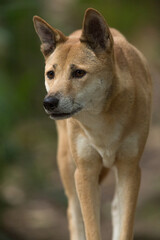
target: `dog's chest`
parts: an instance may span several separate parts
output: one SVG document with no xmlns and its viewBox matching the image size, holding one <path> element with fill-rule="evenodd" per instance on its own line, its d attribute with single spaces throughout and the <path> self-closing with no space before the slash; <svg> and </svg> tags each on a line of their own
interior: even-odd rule
<svg viewBox="0 0 160 240">
<path fill-rule="evenodd" d="M 115 160 L 115 156 L 120 143 L 121 131 L 120 124 L 119 126 L 118 124 L 113 127 L 109 126 L 103 126 L 103 125 L 93 129 L 95 130 L 93 131 L 89 131 L 85 129 L 84 130 L 89 143 L 100 155 L 102 158 L 104 166 L 109 168 L 110 167 L 112 166 Z"/>
</svg>

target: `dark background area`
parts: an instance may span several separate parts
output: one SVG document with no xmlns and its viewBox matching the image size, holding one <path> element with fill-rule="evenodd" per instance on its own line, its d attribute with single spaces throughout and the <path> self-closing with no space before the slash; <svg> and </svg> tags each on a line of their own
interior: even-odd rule
<svg viewBox="0 0 160 240">
<path fill-rule="evenodd" d="M 110 26 L 118 29 L 146 56 L 152 74 L 154 94 L 153 103 L 153 115 L 150 133 L 141 164 L 142 172 L 142 181 L 136 215 L 135 232 L 135 240 L 160 240 L 160 110 L 160 18 L 159 13 L 160 1 L 152 0 L 131 1 L 123 0 L 110 0 L 106 1 L 98 0 L 18 0 L 0 0 L 0 240 L 53 240 L 69 239 L 66 216 L 67 199 L 64 194 L 57 167 L 56 159 L 57 136 L 54 122 L 49 119 L 44 112 L 42 105 L 43 98 L 46 94 L 44 86 L 44 61 L 39 49 L 40 42 L 34 30 L 32 20 L 33 15 L 38 15 L 42 17 L 53 26 L 63 31 L 66 35 L 77 29 L 81 28 L 84 11 L 88 7 L 94 7 L 102 13 Z M 114 181 L 111 173 L 102 186 L 102 233 L 103 239 L 111 239 L 110 207 L 113 194 Z"/>
</svg>

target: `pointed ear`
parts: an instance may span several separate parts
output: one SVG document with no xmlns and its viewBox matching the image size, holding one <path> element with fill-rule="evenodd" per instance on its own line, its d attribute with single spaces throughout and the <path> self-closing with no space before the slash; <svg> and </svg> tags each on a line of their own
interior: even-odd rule
<svg viewBox="0 0 160 240">
<path fill-rule="evenodd" d="M 111 51 L 113 46 L 113 39 L 110 31 L 109 28 L 102 15 L 97 11 L 94 9 L 90 8 L 86 10 L 83 22 L 82 33 L 80 40 L 82 42 L 84 42 L 88 44 L 94 51 L 98 50 L 102 50 Z"/>
<path fill-rule="evenodd" d="M 40 39 L 42 44 L 41 45 L 41 50 L 45 58 L 47 58 L 55 49 L 57 44 L 60 43 L 65 42 L 67 39 L 63 33 L 58 30 L 53 28 L 45 21 L 41 18 L 37 16 L 34 16 L 33 19 L 35 29 Z"/>
</svg>

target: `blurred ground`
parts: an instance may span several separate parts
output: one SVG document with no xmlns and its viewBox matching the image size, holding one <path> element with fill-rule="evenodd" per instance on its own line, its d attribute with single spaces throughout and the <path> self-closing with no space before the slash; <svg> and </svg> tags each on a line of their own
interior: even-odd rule
<svg viewBox="0 0 160 240">
<path fill-rule="evenodd" d="M 31 19 L 34 14 L 42 16 L 50 23 L 64 31 L 66 34 L 80 27 L 84 10 L 90 6 L 95 7 L 102 12 L 110 24 L 123 32 L 133 44 L 144 53 L 148 60 L 153 80 L 154 95 L 153 102 L 153 115 L 151 129 L 141 164 L 142 172 L 142 179 L 135 224 L 135 240 L 160 240 L 160 130 L 160 114 L 159 110 L 160 100 L 160 56 L 159 5 L 159 1 L 137 1 L 133 3 L 126 1 L 107 1 L 104 5 L 103 1 L 75 1 L 69 0 L 53 1 L 49 0 L 45 1 L 18 0 L 13 2 L 0 0 L 0 18 L 1 22 L 0 31 L 0 57 L 1 61 L 0 78 L 0 199 L 0 240 L 69 240 L 66 215 L 67 201 L 64 194 L 56 163 L 56 149 L 57 141 L 56 130 L 53 122 L 45 116 L 41 103 L 45 93 L 43 82 L 43 59 L 39 51 L 39 42 L 34 32 Z M 111 239 L 110 206 L 114 189 L 114 180 L 111 173 L 102 185 L 102 231 L 103 239 Z"/>
</svg>

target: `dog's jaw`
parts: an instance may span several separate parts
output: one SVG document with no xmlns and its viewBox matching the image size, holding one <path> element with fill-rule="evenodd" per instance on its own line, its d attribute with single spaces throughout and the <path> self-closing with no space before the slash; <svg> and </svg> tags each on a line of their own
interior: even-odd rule
<svg viewBox="0 0 160 240">
<path fill-rule="evenodd" d="M 66 119 L 71 117 L 82 110 L 82 107 L 80 107 L 75 110 L 69 113 L 61 113 L 59 112 L 55 113 L 57 112 L 51 113 L 49 114 L 51 119 L 56 120 L 61 120 Z"/>
</svg>

